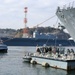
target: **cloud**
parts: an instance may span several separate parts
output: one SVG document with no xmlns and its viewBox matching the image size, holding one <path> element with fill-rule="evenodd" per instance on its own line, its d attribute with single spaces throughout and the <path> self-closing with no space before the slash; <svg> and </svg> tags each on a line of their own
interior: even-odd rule
<svg viewBox="0 0 75 75">
<path fill-rule="evenodd" d="M 43 21 L 52 16 L 56 14 L 55 13 L 57 8 L 57 6 L 62 6 L 66 4 L 70 4 L 68 3 L 74 1 L 72 0 L 68 1 L 70 0 L 0 0 L 0 28 L 2 24 L 3 25 L 6 25 L 4 27 L 19 28 L 23 28 L 24 25 L 23 20 L 25 16 L 24 9 L 24 7 L 28 7 L 28 11 L 27 16 L 28 21 L 27 25 L 30 27 L 32 27 L 38 24 L 39 23 L 43 22 Z M 42 26 L 53 25 L 55 23 L 56 19 L 56 17 L 53 21 L 53 19 L 41 25 L 44 25 Z"/>
<path fill-rule="evenodd" d="M 62 7 L 62 6 L 67 5 L 65 6 L 69 6 L 70 3 L 73 4 L 74 0 L 69 0 L 71 1 L 65 0 L 59 0 L 58 3 L 58 5 Z"/>
<path fill-rule="evenodd" d="M 11 3 L 15 2 L 15 0 L 4 0 L 4 3 L 8 4 Z"/>
</svg>

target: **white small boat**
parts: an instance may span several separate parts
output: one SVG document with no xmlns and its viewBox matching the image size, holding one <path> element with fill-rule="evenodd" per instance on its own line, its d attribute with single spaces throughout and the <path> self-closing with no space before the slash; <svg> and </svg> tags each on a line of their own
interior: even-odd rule
<svg viewBox="0 0 75 75">
<path fill-rule="evenodd" d="M 31 56 L 28 56 L 26 54 L 23 58 L 25 62 L 30 62 L 31 60 Z"/>
<path fill-rule="evenodd" d="M 25 62 L 30 62 L 32 58 L 31 57 L 32 54 L 30 53 L 26 53 L 24 57 L 23 58 Z"/>
</svg>

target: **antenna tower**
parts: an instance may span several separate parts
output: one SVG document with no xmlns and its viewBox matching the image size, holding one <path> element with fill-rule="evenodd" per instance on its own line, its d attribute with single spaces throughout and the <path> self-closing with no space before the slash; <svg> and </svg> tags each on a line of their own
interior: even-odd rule
<svg viewBox="0 0 75 75">
<path fill-rule="evenodd" d="M 23 38 L 28 38 L 28 34 L 27 23 L 27 11 L 28 13 L 27 9 L 29 8 L 25 7 L 24 10 L 25 15 L 24 22 L 25 25 L 23 31 Z"/>
</svg>

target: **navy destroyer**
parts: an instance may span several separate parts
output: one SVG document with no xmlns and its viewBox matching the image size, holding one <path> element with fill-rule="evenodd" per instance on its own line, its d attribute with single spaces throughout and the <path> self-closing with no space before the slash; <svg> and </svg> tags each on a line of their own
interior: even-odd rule
<svg viewBox="0 0 75 75">
<path fill-rule="evenodd" d="M 56 14 L 57 16 L 64 25 L 70 34 L 71 36 L 74 40 L 75 42 L 75 7 L 72 5 L 74 4 L 70 5 L 66 7 L 66 4 L 63 8 L 59 7 L 57 9 Z"/>
</svg>

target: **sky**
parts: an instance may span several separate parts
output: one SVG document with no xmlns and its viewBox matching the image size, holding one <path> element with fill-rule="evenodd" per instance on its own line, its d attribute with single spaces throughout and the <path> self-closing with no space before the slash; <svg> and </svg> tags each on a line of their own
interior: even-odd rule
<svg viewBox="0 0 75 75">
<path fill-rule="evenodd" d="M 66 4 L 70 5 L 69 4 L 69 3 L 75 1 L 73 0 L 0 0 L 0 28 L 4 28 L 4 29 L 8 28 L 15 29 L 19 29 L 24 28 L 25 25 L 24 22 L 25 15 L 24 10 L 25 7 L 28 7 L 27 18 L 27 27 L 31 28 L 36 26 L 37 24 L 41 24 L 39 26 L 39 27 L 41 26 L 45 27 L 49 26 L 53 27 L 56 23 L 57 19 L 57 16 L 56 16 L 53 18 L 49 20 L 42 24 L 39 23 L 41 23 L 51 17 L 55 15 L 56 10 L 59 5 L 61 7 Z"/>
</svg>

